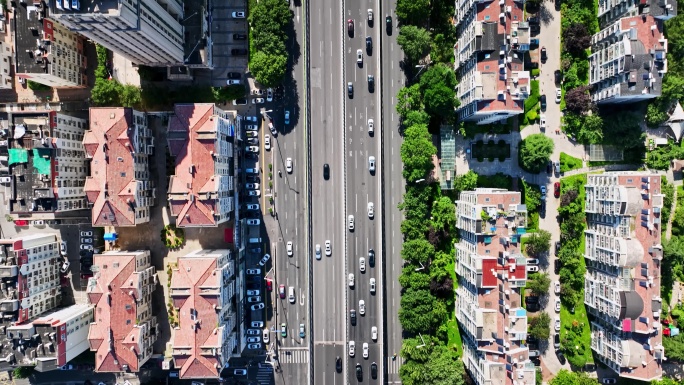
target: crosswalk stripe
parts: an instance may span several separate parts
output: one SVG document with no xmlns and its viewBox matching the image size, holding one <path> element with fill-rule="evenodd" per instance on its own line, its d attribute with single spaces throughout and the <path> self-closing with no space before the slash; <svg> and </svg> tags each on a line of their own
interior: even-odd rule
<svg viewBox="0 0 684 385">
<path fill-rule="evenodd" d="M 399 368 L 403 362 L 402 361 L 400 357 L 395 358 L 397 359 L 392 359 L 391 357 L 387 357 L 386 365 L 388 369 L 388 373 L 399 373 Z"/>
<path fill-rule="evenodd" d="M 309 363 L 309 350 L 287 350 L 281 349 L 279 352 L 279 360 L 281 364 L 294 364 Z"/>
</svg>

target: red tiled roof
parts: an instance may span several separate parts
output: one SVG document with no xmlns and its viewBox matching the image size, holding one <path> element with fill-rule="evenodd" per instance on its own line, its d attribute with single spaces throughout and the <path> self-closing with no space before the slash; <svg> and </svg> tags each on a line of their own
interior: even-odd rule
<svg viewBox="0 0 684 385">
<path fill-rule="evenodd" d="M 171 283 L 171 289 L 187 289 L 188 296 L 174 295 L 174 305 L 180 309 L 179 318 L 180 330 L 175 331 L 173 342 L 174 347 L 184 347 L 183 353 L 174 354 L 174 365 L 179 368 L 180 378 L 217 378 L 222 365 L 215 354 L 202 354 L 202 348 L 220 348 L 219 339 L 221 331 L 217 329 L 218 316 L 214 306 L 218 304 L 218 294 L 212 294 L 202 293 L 202 288 L 217 288 L 216 293 L 218 293 L 220 275 L 214 273 L 217 267 L 217 259 L 212 257 L 190 257 L 178 259 L 178 268 L 173 271 Z M 196 313 L 196 317 L 193 321 L 191 309 Z"/>
<path fill-rule="evenodd" d="M 215 163 L 212 155 L 216 138 L 209 139 L 201 138 L 199 134 L 216 131 L 216 122 L 213 118 L 215 104 L 177 104 L 174 108 L 175 115 L 171 117 L 169 124 L 169 132 L 184 132 L 188 134 L 183 137 L 170 137 L 168 141 L 171 155 L 175 157 L 175 174 L 172 178 L 169 189 L 169 194 L 182 194 L 193 195 L 195 199 L 183 199 L 176 195 L 170 195 L 170 204 L 178 227 L 201 226 L 208 226 L 215 225 L 216 221 L 212 213 L 214 206 L 214 199 L 200 199 L 200 193 L 218 191 L 214 179 L 214 169 Z"/>
<path fill-rule="evenodd" d="M 623 31 L 627 31 L 632 28 L 636 28 L 638 40 L 643 44 L 645 49 L 647 52 L 653 49 L 663 49 L 665 48 L 663 44 L 658 41 L 663 38 L 662 23 L 658 23 L 652 15 L 640 15 L 637 16 L 620 19 L 620 29 Z M 651 26 L 657 26 L 652 31 Z"/>
<path fill-rule="evenodd" d="M 130 208 L 129 198 L 134 202 L 137 188 L 135 178 L 133 156 L 134 130 L 128 128 L 133 126 L 133 111 L 129 108 L 90 108 L 90 130 L 86 131 L 83 142 L 87 155 L 92 158 L 91 167 L 91 175 L 86 178 L 84 189 L 88 201 L 93 204 L 92 211 L 92 224 L 99 227 L 108 226 L 130 226 L 135 225 L 135 211 Z"/>
<path fill-rule="evenodd" d="M 128 365 L 128 370 L 136 373 L 139 369 L 139 363 L 136 354 L 142 354 L 138 350 L 138 344 L 142 329 L 136 327 L 136 301 L 137 295 L 136 254 L 124 255 L 118 254 L 114 255 L 96 254 L 94 258 L 94 264 L 100 267 L 96 285 L 88 290 L 88 298 L 90 303 L 95 305 L 95 321 L 90 327 L 88 338 L 92 350 L 96 350 L 95 361 L 95 372 L 119 372 L 124 371 L 123 365 Z M 129 281 L 133 281 L 132 289 Z M 112 342 L 110 347 L 110 332 Z M 130 291 L 134 292 L 132 297 Z"/>
</svg>

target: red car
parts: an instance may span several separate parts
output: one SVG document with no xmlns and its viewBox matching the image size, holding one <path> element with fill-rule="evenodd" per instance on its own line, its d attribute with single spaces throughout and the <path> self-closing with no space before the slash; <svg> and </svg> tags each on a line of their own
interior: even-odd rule
<svg viewBox="0 0 684 385">
<path fill-rule="evenodd" d="M 560 194 L 560 186 L 559 182 L 555 182 L 554 185 L 554 197 L 559 198 Z"/>
<path fill-rule="evenodd" d="M 350 19 L 347 21 L 348 25 L 348 32 L 350 36 L 353 36 L 354 32 L 354 23 L 353 19 Z"/>
<path fill-rule="evenodd" d="M 272 291 L 272 281 L 270 280 L 266 280 L 266 287 L 268 291 Z"/>
<path fill-rule="evenodd" d="M 281 284 L 280 286 L 279 284 L 279 295 L 281 299 L 284 299 L 285 297 L 285 285 Z"/>
</svg>

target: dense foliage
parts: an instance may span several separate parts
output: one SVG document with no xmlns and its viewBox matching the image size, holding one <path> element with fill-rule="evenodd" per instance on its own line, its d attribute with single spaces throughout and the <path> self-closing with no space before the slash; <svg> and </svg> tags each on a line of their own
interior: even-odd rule
<svg viewBox="0 0 684 385">
<path fill-rule="evenodd" d="M 542 134 L 531 134 L 519 143 L 519 165 L 525 170 L 534 173 L 538 173 L 545 168 L 549 161 L 554 148 L 554 144 L 552 139 Z"/>
<path fill-rule="evenodd" d="M 286 44 L 288 37 L 292 31 L 292 22 L 293 14 L 289 7 L 289 3 L 281 0 L 260 0 L 250 11 L 249 19 L 250 29 L 250 60 L 249 67 L 257 82 L 267 87 L 272 87 L 281 83 L 287 73 L 288 55 Z"/>
</svg>

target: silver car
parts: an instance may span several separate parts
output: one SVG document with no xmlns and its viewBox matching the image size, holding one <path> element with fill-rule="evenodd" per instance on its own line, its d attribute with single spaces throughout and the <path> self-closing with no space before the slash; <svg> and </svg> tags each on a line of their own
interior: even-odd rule
<svg viewBox="0 0 684 385">
<path fill-rule="evenodd" d="M 376 164 L 375 166 L 376 161 L 374 156 L 369 156 L 368 161 L 368 165 L 370 173 L 371 172 L 375 172 L 375 170 Z"/>
</svg>

